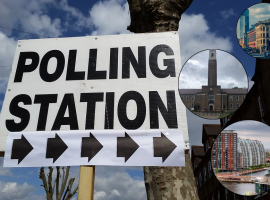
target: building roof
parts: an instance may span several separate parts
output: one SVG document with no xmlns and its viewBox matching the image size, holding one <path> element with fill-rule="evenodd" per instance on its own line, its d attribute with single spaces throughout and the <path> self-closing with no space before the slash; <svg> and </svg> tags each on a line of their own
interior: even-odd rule
<svg viewBox="0 0 270 200">
<path fill-rule="evenodd" d="M 219 134 L 221 131 L 221 125 L 219 124 L 203 124 L 203 129 L 204 129 L 206 134 L 209 135 L 215 135 L 215 136 L 219 135 Z"/>
<path fill-rule="evenodd" d="M 179 89 L 180 95 L 189 94 L 196 94 L 201 92 L 201 89 Z"/>
<path fill-rule="evenodd" d="M 194 153 L 194 156 L 204 156 L 204 146 L 200 146 L 192 145 L 191 148 Z"/>
<path fill-rule="evenodd" d="M 246 94 L 248 92 L 247 89 L 244 89 L 240 88 L 238 89 L 221 89 L 222 94 L 223 93 L 232 94 Z M 203 91 L 200 89 L 179 89 L 180 95 L 191 94 L 195 94 L 200 93 Z"/>
<path fill-rule="evenodd" d="M 245 94 L 249 91 L 246 89 L 238 88 L 240 89 L 221 89 L 222 94 L 223 93 L 232 94 Z"/>
</svg>

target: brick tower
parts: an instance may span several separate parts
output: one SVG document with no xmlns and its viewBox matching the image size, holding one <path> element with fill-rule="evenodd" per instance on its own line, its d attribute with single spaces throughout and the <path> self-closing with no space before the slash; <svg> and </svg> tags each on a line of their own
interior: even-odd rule
<svg viewBox="0 0 270 200">
<path fill-rule="evenodd" d="M 216 54 L 216 50 L 211 50 L 209 51 L 209 55 L 208 72 L 208 86 L 217 86 L 217 67 Z"/>
</svg>

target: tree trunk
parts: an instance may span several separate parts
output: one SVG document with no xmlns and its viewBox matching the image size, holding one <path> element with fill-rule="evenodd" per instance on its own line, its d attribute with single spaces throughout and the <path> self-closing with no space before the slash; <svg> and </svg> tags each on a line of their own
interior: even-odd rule
<svg viewBox="0 0 270 200">
<path fill-rule="evenodd" d="M 145 183 L 148 200 L 178 200 L 182 199 L 189 200 L 194 200 L 199 199 L 198 196 L 193 172 L 188 149 L 185 152 L 185 167 L 144 167 Z M 179 22 L 182 13 L 188 8 L 192 1 L 193 0 L 128 0 L 131 22 L 127 29 L 132 32 L 137 33 L 153 32 L 174 31 L 178 31 Z"/>
</svg>

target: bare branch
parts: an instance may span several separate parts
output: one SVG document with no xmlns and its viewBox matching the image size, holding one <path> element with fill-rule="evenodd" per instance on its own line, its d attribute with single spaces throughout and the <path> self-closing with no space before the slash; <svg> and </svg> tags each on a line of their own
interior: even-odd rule
<svg viewBox="0 0 270 200">
<path fill-rule="evenodd" d="M 70 195 L 72 186 L 75 179 L 76 178 L 71 178 L 69 181 L 68 186 L 69 190 L 68 191 L 68 198 L 69 196 Z"/>
<path fill-rule="evenodd" d="M 56 167 L 57 171 L 57 174 L 53 184 L 52 186 L 52 180 L 53 168 L 51 167 L 49 167 L 49 171 L 47 175 L 48 179 L 46 179 L 46 176 L 44 171 L 44 167 L 41 167 L 40 169 L 39 178 L 42 179 L 43 183 L 42 187 L 44 187 L 46 194 L 46 199 L 48 200 L 52 200 L 53 198 L 54 190 L 56 190 L 56 200 L 61 200 L 61 196 L 62 198 L 62 200 L 70 200 L 72 196 L 74 196 L 76 193 L 78 189 L 78 185 L 72 193 L 71 192 L 72 187 L 75 180 L 75 178 L 73 178 L 69 179 L 68 184 L 67 183 L 68 178 L 69 174 L 70 167 L 68 166 L 65 172 L 65 168 L 63 167 L 62 169 L 63 173 L 61 185 L 58 184 L 60 184 L 60 180 L 61 174 L 60 167 Z M 63 194 L 64 192 L 64 196 Z"/>
<path fill-rule="evenodd" d="M 55 167 L 57 168 L 57 172 L 56 183 L 56 199 L 60 199 L 62 197 L 60 196 L 59 198 L 59 185 L 60 171 L 60 167 L 59 166 Z"/>
<path fill-rule="evenodd" d="M 70 200 L 72 196 L 74 196 L 76 193 L 78 189 L 78 185 L 74 190 L 68 197 L 66 200 Z"/>
<path fill-rule="evenodd" d="M 43 183 L 43 185 L 42 185 L 44 188 L 46 192 L 46 195 L 49 191 L 48 190 L 46 178 L 44 171 L 44 167 L 41 167 L 40 170 L 39 174 L 39 178 L 42 179 Z"/>
<path fill-rule="evenodd" d="M 51 167 L 49 167 L 48 180 L 48 184 L 49 188 L 48 186 L 49 192 L 50 193 L 52 193 L 52 178 L 53 168 Z"/>
<path fill-rule="evenodd" d="M 62 178 L 62 183 L 60 192 L 59 196 L 60 194 L 60 198 L 63 194 L 64 190 L 66 186 L 67 180 L 68 179 L 70 166 L 67 166 L 66 171 L 65 177 L 64 175 Z M 63 170 L 64 172 L 64 167 Z"/>
</svg>

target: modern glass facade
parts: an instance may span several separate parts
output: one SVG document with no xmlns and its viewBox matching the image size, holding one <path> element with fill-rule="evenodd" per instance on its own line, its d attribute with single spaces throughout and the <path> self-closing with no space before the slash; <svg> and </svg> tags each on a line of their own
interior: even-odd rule
<svg viewBox="0 0 270 200">
<path fill-rule="evenodd" d="M 246 9 L 241 16 L 239 20 L 240 20 L 239 23 L 240 23 L 239 28 L 240 33 L 239 36 L 241 38 L 243 38 L 243 36 L 249 29 L 249 11 L 250 10 Z"/>
</svg>

